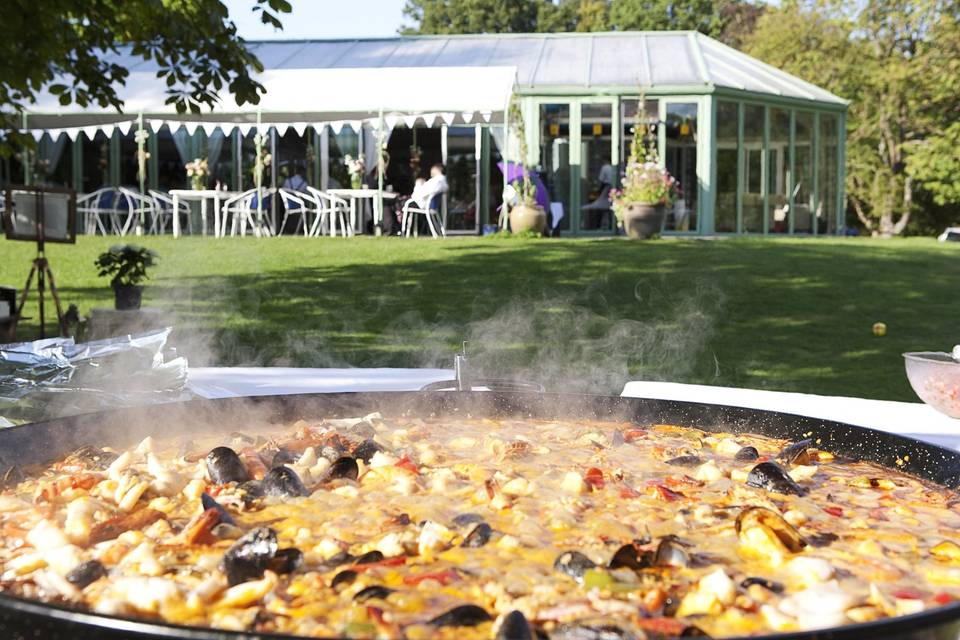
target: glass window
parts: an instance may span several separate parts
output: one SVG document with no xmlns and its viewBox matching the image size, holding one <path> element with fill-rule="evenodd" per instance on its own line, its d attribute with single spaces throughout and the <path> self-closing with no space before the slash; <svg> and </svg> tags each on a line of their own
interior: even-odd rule
<svg viewBox="0 0 960 640">
<path fill-rule="evenodd" d="M 769 193 L 768 232 L 773 233 L 789 233 L 789 218 L 791 214 L 789 210 L 789 192 L 792 183 L 791 176 L 789 148 L 790 140 L 790 113 L 787 109 L 775 108 L 770 108 L 770 130 L 769 139 L 770 143 L 769 166 Z"/>
<path fill-rule="evenodd" d="M 152 158 L 148 161 L 157 163 L 158 188 L 163 191 L 187 188 L 186 170 L 184 166 L 187 161 L 182 158 L 169 127 L 164 127 L 155 133 L 157 149 L 156 158 Z M 187 146 L 183 151 L 189 155 Z"/>
<path fill-rule="evenodd" d="M 759 105 L 744 104 L 744 115 L 743 152 L 744 164 L 742 206 L 742 231 L 748 233 L 763 233 L 763 200 L 764 116 L 764 107 Z"/>
<path fill-rule="evenodd" d="M 291 127 L 281 136 L 277 138 L 277 151 L 275 160 L 278 168 L 277 180 L 280 186 L 297 190 L 305 190 L 305 186 L 298 188 L 310 182 L 312 156 L 308 163 L 308 152 L 312 154 L 312 147 L 309 143 L 309 132 L 305 130 L 303 134 L 299 134 Z"/>
<path fill-rule="evenodd" d="M 209 187 L 225 186 L 229 189 L 234 182 L 234 172 L 235 154 L 233 150 L 233 137 L 225 134 L 219 127 L 208 136 L 204 135 L 203 150 L 203 155 L 207 158 L 210 175 L 209 180 Z"/>
<path fill-rule="evenodd" d="M 737 232 L 737 195 L 739 150 L 738 141 L 739 104 L 731 102 L 719 101 L 717 105 L 716 156 L 716 188 L 715 231 L 720 232 Z"/>
<path fill-rule="evenodd" d="M 358 155 L 359 143 L 359 135 L 350 126 L 344 126 L 339 133 L 335 133 L 333 129 L 328 127 L 328 188 L 350 188 L 349 174 L 344 161 L 346 154 L 356 159 Z"/>
<path fill-rule="evenodd" d="M 838 165 L 837 161 L 838 149 L 838 120 L 836 116 L 831 114 L 820 114 L 819 166 L 818 199 L 816 211 L 817 233 L 826 234 L 836 233 L 836 206 L 838 178 Z"/>
<path fill-rule="evenodd" d="M 477 228 L 477 158 L 480 150 L 476 148 L 477 129 L 473 126 L 452 126 L 447 129 L 447 151 L 446 174 L 449 185 L 449 191 L 447 197 L 447 208 L 446 229 L 451 230 L 473 230 Z"/>
<path fill-rule="evenodd" d="M 609 198 L 609 192 L 616 182 L 616 168 L 611 164 L 612 150 L 612 105 L 608 103 L 586 103 L 581 105 L 581 161 L 580 184 L 580 230 L 593 230 L 614 231 L 615 221 Z"/>
<path fill-rule="evenodd" d="M 88 139 L 83 133 L 82 162 L 82 192 L 89 193 L 109 184 L 109 139 L 102 131 L 98 131 L 92 140 Z"/>
<path fill-rule="evenodd" d="M 813 112 L 797 111 L 795 115 L 795 184 L 793 188 L 794 232 L 799 233 L 811 233 L 814 206 L 813 151 Z"/>
<path fill-rule="evenodd" d="M 635 125 L 637 124 L 639 99 L 624 99 L 621 103 L 621 120 L 622 124 L 620 142 L 620 167 L 625 166 L 630 150 L 630 143 Z M 657 130 L 659 119 L 659 108 L 657 99 L 645 99 L 642 118 L 651 129 L 650 134 L 655 141 L 657 138 Z"/>
<path fill-rule="evenodd" d="M 73 143 L 66 134 L 61 133 L 55 141 L 49 134 L 44 134 L 38 143 L 36 150 L 36 172 L 34 176 L 34 183 L 39 185 L 50 186 L 69 187 L 72 183 L 72 153 Z"/>
<path fill-rule="evenodd" d="M 569 165 L 570 147 L 570 132 L 569 128 L 570 112 L 570 104 L 542 104 L 539 109 L 540 137 L 540 176 L 546 188 L 551 204 L 560 204 L 565 212 L 558 226 L 559 230 L 570 230 L 570 169 Z M 551 221 L 551 212 L 548 206 L 547 211 L 548 221 Z"/>
<path fill-rule="evenodd" d="M 697 203 L 699 183 L 697 177 L 697 121 L 698 105 L 694 103 L 667 103 L 665 127 L 666 131 L 666 150 L 665 164 L 667 171 L 677 179 L 682 190 L 683 197 L 676 202 L 672 212 L 668 212 L 665 223 L 665 230 L 685 231 L 697 229 Z"/>
<path fill-rule="evenodd" d="M 133 126 L 127 134 L 123 135 L 118 135 L 120 150 L 119 158 L 120 166 L 119 172 L 120 178 L 120 185 L 135 191 L 139 191 L 139 184 L 137 154 L 137 145 L 135 138 L 136 126 Z"/>
</svg>

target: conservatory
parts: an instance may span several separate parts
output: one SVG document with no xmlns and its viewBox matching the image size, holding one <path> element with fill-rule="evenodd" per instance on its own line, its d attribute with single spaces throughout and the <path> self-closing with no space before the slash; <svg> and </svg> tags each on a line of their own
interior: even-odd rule
<svg viewBox="0 0 960 640">
<path fill-rule="evenodd" d="M 632 127 L 642 120 L 655 137 L 661 163 L 679 180 L 684 194 L 665 218 L 664 234 L 834 234 L 843 232 L 845 100 L 695 32 L 618 32 L 614 33 L 428 36 L 357 40 L 268 41 L 250 45 L 265 67 L 260 79 L 268 91 L 260 106 L 237 108 L 229 95 L 216 110 L 198 115 L 176 114 L 163 105 L 163 91 L 151 63 L 130 58 L 131 79 L 123 93 L 126 112 L 84 111 L 44 95 L 22 115 L 24 126 L 39 141 L 37 152 L 2 161 L 0 183 L 46 183 L 91 192 L 104 185 L 141 187 L 162 191 L 188 187 L 185 163 L 206 157 L 210 170 L 205 187 L 252 188 L 257 139 L 266 140 L 272 157 L 264 186 L 280 186 L 296 172 L 321 190 L 349 184 L 345 158 L 365 155 L 369 180 L 394 193 L 408 193 L 435 162 L 444 165 L 450 186 L 446 208 L 447 232 L 475 234 L 498 223 L 505 164 L 521 160 L 536 171 L 549 196 L 552 219 L 561 235 L 613 234 L 616 225 L 605 193 L 616 185 L 627 156 Z M 517 139 L 518 127 L 504 121 L 511 92 L 522 113 L 525 146 Z M 139 175 L 138 143 L 149 153 L 144 176 Z"/>
</svg>

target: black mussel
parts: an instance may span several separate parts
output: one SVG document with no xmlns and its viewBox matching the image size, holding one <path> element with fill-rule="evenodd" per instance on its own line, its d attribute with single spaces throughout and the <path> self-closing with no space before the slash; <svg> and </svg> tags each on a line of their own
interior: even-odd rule
<svg viewBox="0 0 960 640">
<path fill-rule="evenodd" d="M 475 513 L 464 513 L 453 518 L 452 523 L 453 524 L 458 527 L 465 527 L 469 525 L 484 522 L 484 518 L 480 515 Z"/>
<path fill-rule="evenodd" d="M 774 593 L 783 593 L 784 587 L 781 583 L 763 578 L 759 577 L 748 577 L 740 583 L 741 587 L 745 589 L 753 585 L 758 585 Z"/>
<path fill-rule="evenodd" d="M 292 468 L 285 466 L 278 466 L 273 468 L 266 474 L 260 484 L 267 495 L 281 497 L 299 497 L 308 496 L 309 492 L 297 474 Z"/>
<path fill-rule="evenodd" d="M 523 613 L 515 609 L 504 617 L 496 635 L 494 640 L 533 640 L 537 637 Z"/>
<path fill-rule="evenodd" d="M 652 566 L 653 562 L 653 554 L 648 551 L 641 551 L 634 543 L 623 545 L 615 552 L 608 564 L 608 568 L 612 569 L 623 568 L 627 568 L 637 570 Z"/>
<path fill-rule="evenodd" d="M 228 447 L 222 446 L 215 448 L 208 453 L 206 460 L 208 474 L 213 484 L 225 484 L 231 482 L 242 483 L 248 481 L 250 477 L 245 466 L 237 453 Z"/>
<path fill-rule="evenodd" d="M 274 455 L 271 462 L 271 467 L 275 467 L 283 465 L 296 463 L 299 459 L 301 454 L 281 448 Z"/>
<path fill-rule="evenodd" d="M 277 533 L 270 528 L 262 527 L 248 533 L 236 541 L 226 552 L 221 562 L 221 568 L 227 576 L 228 584 L 232 586 L 247 581 L 261 578 L 278 550 Z"/>
<path fill-rule="evenodd" d="M 279 549 L 269 564 L 269 569 L 275 573 L 280 574 L 290 574 L 296 571 L 303 565 L 304 559 L 303 553 L 299 550 L 295 548 L 286 548 L 284 549 Z"/>
<path fill-rule="evenodd" d="M 364 461 L 364 463 L 369 463 L 372 457 L 378 452 L 384 450 L 378 443 L 371 439 L 366 439 L 360 443 L 353 449 L 352 454 L 354 458 Z"/>
<path fill-rule="evenodd" d="M 778 493 L 802 496 L 806 495 L 807 490 L 794 481 L 782 467 L 774 462 L 768 461 L 756 465 L 749 473 L 746 481 L 747 485 Z"/>
<path fill-rule="evenodd" d="M 553 566 L 554 569 L 571 577 L 578 581 L 582 580 L 584 574 L 587 570 L 595 568 L 596 564 L 585 555 L 577 551 L 566 551 L 559 555 L 556 559 Z"/>
<path fill-rule="evenodd" d="M 686 627 L 681 633 L 679 637 L 690 637 L 711 638 L 708 634 L 698 627 L 692 625 Z"/>
<path fill-rule="evenodd" d="M 777 458 L 789 464 L 793 464 L 806 465 L 811 463 L 808 447 L 812 444 L 812 439 L 805 439 L 791 444 L 786 447 L 778 454 Z"/>
<path fill-rule="evenodd" d="M 658 545 L 653 557 L 653 565 L 660 567 L 688 567 L 691 563 L 691 559 L 690 555 L 678 539 L 672 536 L 667 536 L 662 539 Z"/>
<path fill-rule="evenodd" d="M 385 599 L 395 590 L 379 585 L 373 585 L 365 588 L 355 594 L 353 598 L 354 602 L 363 602 L 372 599 Z"/>
<path fill-rule="evenodd" d="M 456 627 L 461 627 L 476 626 L 493 619 L 489 613 L 484 609 L 476 605 L 469 604 L 455 607 L 429 621 L 429 624 L 439 627 L 451 626 Z"/>
<path fill-rule="evenodd" d="M 814 547 L 826 547 L 840 538 L 837 534 L 830 532 L 818 532 L 806 536 L 806 539 L 809 544 Z"/>
<path fill-rule="evenodd" d="M 742 544 L 746 544 L 749 549 L 754 549 L 756 538 L 750 535 L 750 530 L 754 528 L 762 528 L 766 533 L 766 539 L 775 539 L 783 548 L 792 553 L 800 553 L 808 544 L 796 529 L 777 513 L 764 507 L 749 507 L 740 512 L 735 522 L 735 530 Z"/>
<path fill-rule="evenodd" d="M 325 445 L 319 449 L 319 456 L 333 462 L 344 455 L 345 450 L 339 446 Z"/>
<path fill-rule="evenodd" d="M 243 493 L 243 497 L 245 501 L 255 500 L 255 499 L 264 497 L 266 494 L 260 481 L 253 480 L 243 483 L 238 487 Z"/>
<path fill-rule="evenodd" d="M 237 524 L 235 520 L 228 511 L 211 496 L 204 491 L 201 495 L 201 503 L 204 510 L 207 510 L 213 508 L 218 512 L 220 523 L 223 523 L 235 526 Z"/>
<path fill-rule="evenodd" d="M 354 424 L 349 430 L 349 435 L 356 437 L 360 437 L 368 439 L 372 438 L 376 435 L 376 431 L 372 425 L 365 421 L 361 421 Z"/>
<path fill-rule="evenodd" d="M 383 561 L 385 556 L 378 550 L 373 550 L 363 554 L 355 559 L 355 564 L 361 565 L 364 564 L 370 564 Z"/>
<path fill-rule="evenodd" d="M 358 572 L 351 570 L 345 570 L 337 573 L 333 578 L 330 584 L 331 588 L 336 590 L 340 587 L 352 584 L 358 576 Z"/>
<path fill-rule="evenodd" d="M 487 544 L 492 536 L 493 531 L 489 524 L 482 522 L 474 527 L 464 539 L 461 546 L 471 548 L 478 548 Z"/>
<path fill-rule="evenodd" d="M 334 567 L 349 563 L 353 563 L 356 559 L 356 557 L 345 551 L 341 551 L 328 558 L 324 563 L 330 567 Z"/>
<path fill-rule="evenodd" d="M 344 478 L 352 480 L 357 480 L 359 473 L 359 468 L 355 458 L 344 456 L 339 458 L 331 464 L 327 479 L 333 479 Z"/>
<path fill-rule="evenodd" d="M 693 455 L 681 455 L 665 461 L 668 465 L 687 467 L 699 466 L 703 461 L 700 457 Z"/>
<path fill-rule="evenodd" d="M 634 633 L 612 624 L 603 623 L 589 624 L 573 622 L 559 625 L 550 635 L 550 640 L 635 640 L 639 637 Z"/>
<path fill-rule="evenodd" d="M 86 445 L 73 453 L 74 456 L 81 460 L 93 469 L 105 469 L 120 455 L 91 445 Z"/>
<path fill-rule="evenodd" d="M 80 564 L 70 571 L 65 577 L 67 581 L 79 589 L 82 589 L 91 584 L 100 578 L 107 575 L 104 565 L 100 562 L 96 560 L 90 560 Z"/>
<path fill-rule="evenodd" d="M 735 461 L 742 462 L 748 462 L 756 460 L 759 458 L 759 452 L 754 446 L 744 446 L 734 456 Z"/>
</svg>

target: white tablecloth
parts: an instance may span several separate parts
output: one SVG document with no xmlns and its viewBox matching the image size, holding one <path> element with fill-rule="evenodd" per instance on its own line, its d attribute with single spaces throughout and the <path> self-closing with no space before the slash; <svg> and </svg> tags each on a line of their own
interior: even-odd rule
<svg viewBox="0 0 960 640">
<path fill-rule="evenodd" d="M 723 404 L 784 412 L 843 422 L 901 434 L 960 450 L 960 420 L 951 419 L 922 404 L 806 394 L 661 382 L 634 381 L 626 383 L 622 396 Z M 453 371 L 448 369 L 351 368 L 347 369 L 291 368 L 190 368 L 188 374 L 188 388 L 199 396 L 209 398 L 306 393 L 383 391 L 416 391 L 430 382 L 453 379 Z"/>
</svg>

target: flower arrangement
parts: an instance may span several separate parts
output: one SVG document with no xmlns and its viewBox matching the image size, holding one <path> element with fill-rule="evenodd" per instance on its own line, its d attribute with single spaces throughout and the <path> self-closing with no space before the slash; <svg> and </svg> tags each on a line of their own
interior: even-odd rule
<svg viewBox="0 0 960 640">
<path fill-rule="evenodd" d="M 187 176 L 190 180 L 192 189 L 197 190 L 203 189 L 205 181 L 209 174 L 208 159 L 195 158 L 193 161 L 186 163 L 185 167 Z"/>
<path fill-rule="evenodd" d="M 344 164 L 347 168 L 350 177 L 352 189 L 360 189 L 362 182 L 362 178 L 365 172 L 365 158 L 364 154 L 360 154 L 355 160 L 351 155 L 347 154 L 344 159 Z"/>
<path fill-rule="evenodd" d="M 523 117 L 518 103 L 515 101 L 510 104 L 509 117 L 516 131 L 519 142 L 520 161 L 520 167 L 522 171 L 522 179 L 516 179 L 510 183 L 519 198 L 519 204 L 531 207 L 539 207 L 536 198 L 536 186 L 530 176 L 530 170 L 526 165 L 528 150 Z"/>
<path fill-rule="evenodd" d="M 646 123 L 646 118 L 642 108 L 637 116 L 637 122 L 632 128 L 633 135 L 625 174 L 620 189 L 611 189 L 609 195 L 617 219 L 622 223 L 625 209 L 633 204 L 662 205 L 670 205 L 682 196 L 680 184 L 667 170 L 660 166 L 653 137 L 654 127 Z M 645 103 L 641 97 L 640 104 Z"/>
</svg>

